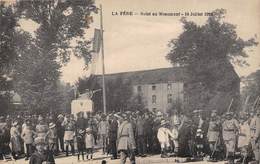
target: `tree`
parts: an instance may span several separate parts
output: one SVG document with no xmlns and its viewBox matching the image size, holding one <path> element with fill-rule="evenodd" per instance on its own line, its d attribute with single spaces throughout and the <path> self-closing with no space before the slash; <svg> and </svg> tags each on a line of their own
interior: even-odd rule
<svg viewBox="0 0 260 164">
<path fill-rule="evenodd" d="M 64 64 L 68 62 L 72 53 L 78 57 L 83 57 L 87 65 L 91 59 L 91 51 L 89 51 L 90 40 L 88 41 L 84 38 L 85 32 L 91 22 L 86 21 L 92 12 L 97 10 L 92 0 L 82 0 L 78 1 L 64 0 L 52 0 L 48 1 L 40 0 L 33 0 L 29 1 L 17 1 L 17 10 L 23 19 L 30 19 L 37 23 L 39 27 L 35 32 L 35 37 L 33 37 L 28 33 L 21 31 L 17 37 L 17 53 L 19 54 L 19 58 L 16 62 L 15 76 L 16 74 L 16 82 L 15 84 L 17 92 L 22 96 L 22 100 L 27 107 L 27 109 L 39 111 L 48 109 L 52 110 L 58 107 L 54 104 L 58 104 L 62 98 L 59 89 L 60 67 Z"/>
<path fill-rule="evenodd" d="M 17 17 L 15 12 L 12 6 L 5 4 L 5 2 L 1 1 L 0 4 L 0 25 L 1 23 L 0 30 L 0 112 L 6 112 L 9 106 L 10 101 L 11 97 L 9 93 L 9 92 L 12 88 L 12 82 L 11 78 L 13 63 L 16 57 L 16 54 L 14 50 L 15 46 L 13 38 L 15 34 L 15 29 L 17 25 Z"/>
<path fill-rule="evenodd" d="M 184 18 L 180 19 L 183 25 L 184 31 L 180 34 L 178 38 L 170 41 L 169 46 L 171 49 L 166 57 L 169 61 L 186 67 L 187 76 L 186 87 L 186 94 L 188 97 L 185 103 L 188 103 L 187 110 L 193 110 L 194 108 L 207 109 L 215 109 L 217 106 L 222 114 L 225 110 L 232 97 L 236 100 L 234 104 L 238 104 L 239 100 L 239 79 L 235 72 L 231 63 L 243 66 L 247 65 L 245 58 L 248 57 L 244 49 L 247 47 L 258 45 L 253 38 L 248 40 L 244 40 L 237 36 L 236 27 L 229 23 L 223 21 L 226 11 L 223 9 L 218 9 L 213 12 L 213 16 L 210 16 L 205 24 L 200 26 L 195 23 Z M 220 103 L 220 99 L 224 97 L 226 98 L 224 105 Z"/>
<path fill-rule="evenodd" d="M 258 96 L 260 96 L 260 70 L 257 70 L 249 75 L 243 79 L 244 87 L 242 89 L 242 97 L 245 101 L 247 98 L 247 97 L 249 98 L 247 104 L 247 109 L 244 110 L 250 110 Z"/>
<path fill-rule="evenodd" d="M 107 111 L 116 111 L 125 110 L 123 111 L 132 110 L 132 111 L 144 109 L 144 104 L 141 95 L 134 95 L 133 93 L 133 89 L 131 83 L 132 82 L 127 80 L 120 77 L 116 77 L 118 78 L 112 79 L 106 78 L 106 93 Z M 101 83 L 102 81 L 101 76 L 96 76 L 98 77 L 83 78 L 79 78 L 78 82 L 77 83 L 78 90 L 81 94 L 85 92 L 87 90 L 85 89 L 95 90 L 102 89 Z M 98 92 L 97 92 L 93 95 L 92 100 L 94 103 L 94 110 L 97 111 L 102 111 L 103 109 L 103 100 L 102 96 L 103 96 L 101 91 L 100 91 Z"/>
</svg>

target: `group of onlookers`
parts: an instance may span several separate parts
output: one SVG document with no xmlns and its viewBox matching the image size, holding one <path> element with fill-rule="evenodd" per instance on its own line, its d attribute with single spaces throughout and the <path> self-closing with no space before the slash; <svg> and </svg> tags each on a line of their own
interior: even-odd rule
<svg viewBox="0 0 260 164">
<path fill-rule="evenodd" d="M 57 115 L 49 113 L 45 115 L 34 115 L 28 114 L 13 116 L 6 115 L 0 117 L 0 156 L 4 161 L 9 157 L 14 160 L 23 157 L 31 163 L 35 164 L 47 161 L 50 163 L 55 163 L 55 156 L 64 153 L 67 157 L 70 153 L 73 155 L 77 154 L 78 160 L 93 159 L 93 154 L 98 147 L 102 148 L 103 154 L 111 154 L 111 159 L 117 159 L 120 155 L 121 163 L 125 163 L 127 157 L 129 157 L 131 162 L 135 163 L 135 156 L 145 157 L 150 154 L 156 154 L 160 153 L 162 158 L 172 157 L 170 156 L 192 157 L 195 159 L 203 159 L 207 158 L 212 161 L 222 160 L 227 159 L 231 164 L 235 159 L 243 164 L 254 160 L 259 163 L 260 134 L 259 130 L 260 122 L 260 109 L 251 114 L 243 113 L 236 115 L 228 111 L 224 116 L 219 116 L 217 112 L 212 110 L 209 118 L 203 116 L 203 112 L 198 110 L 193 111 L 193 114 L 188 116 L 180 113 L 174 110 L 167 114 L 157 111 L 152 112 L 148 111 L 138 111 L 112 112 L 106 115 L 99 113 L 87 113 L 79 112 L 76 116 L 69 114 L 59 114 Z"/>
</svg>

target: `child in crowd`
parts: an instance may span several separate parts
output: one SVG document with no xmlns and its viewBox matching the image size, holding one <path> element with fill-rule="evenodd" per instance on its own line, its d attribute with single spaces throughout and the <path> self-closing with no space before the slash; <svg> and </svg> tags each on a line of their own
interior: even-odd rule
<svg viewBox="0 0 260 164">
<path fill-rule="evenodd" d="M 196 156 L 199 158 L 203 158 L 204 154 L 203 152 L 204 148 L 204 139 L 203 132 L 200 128 L 198 129 L 197 129 L 195 138 L 196 150 Z"/>
<path fill-rule="evenodd" d="M 80 153 L 82 156 L 82 160 L 84 160 L 84 156 L 85 144 L 84 140 L 85 138 L 85 130 L 80 129 L 78 132 L 77 136 L 77 140 L 78 154 L 78 161 L 80 161 Z"/>
<path fill-rule="evenodd" d="M 86 147 L 87 159 L 92 159 L 93 157 L 93 151 L 95 143 L 94 138 L 94 137 L 90 128 L 87 128 L 86 130 L 85 141 Z"/>
</svg>

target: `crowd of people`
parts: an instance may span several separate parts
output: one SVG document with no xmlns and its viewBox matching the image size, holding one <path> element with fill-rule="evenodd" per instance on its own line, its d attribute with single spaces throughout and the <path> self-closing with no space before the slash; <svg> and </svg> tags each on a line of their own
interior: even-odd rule
<svg viewBox="0 0 260 164">
<path fill-rule="evenodd" d="M 228 112 L 223 115 L 218 115 L 217 111 L 211 111 L 210 117 L 205 117 L 203 111 L 196 110 L 191 114 L 184 114 L 174 110 L 166 114 L 156 110 L 152 112 L 147 110 L 119 112 L 112 112 L 106 115 L 99 113 L 86 113 L 80 112 L 75 116 L 71 114 L 58 114 L 49 113 L 45 115 L 28 114 L 0 116 L 0 158 L 5 161 L 9 156 L 13 161 L 23 157 L 31 164 L 39 164 L 46 160 L 50 163 L 55 163 L 55 157 L 61 154 L 77 156 L 78 160 L 94 160 L 97 144 L 102 150 L 103 154 L 110 155 L 112 160 L 120 157 L 121 163 L 125 163 L 128 156 L 132 164 L 135 163 L 135 156 L 144 157 L 154 154 L 161 154 L 161 158 L 168 158 L 173 156 L 186 157 L 190 159 L 215 161 L 226 160 L 230 163 L 236 162 L 245 163 L 252 161 L 259 163 L 260 149 L 260 108 L 250 113 L 246 113 L 240 112 L 239 114 Z"/>
</svg>

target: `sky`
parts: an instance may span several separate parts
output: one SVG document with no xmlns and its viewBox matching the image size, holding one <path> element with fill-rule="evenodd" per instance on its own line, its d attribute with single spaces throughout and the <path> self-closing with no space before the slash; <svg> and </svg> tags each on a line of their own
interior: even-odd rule
<svg viewBox="0 0 260 164">
<path fill-rule="evenodd" d="M 104 39 L 105 73 L 112 73 L 152 69 L 169 67 L 173 66 L 165 58 L 170 49 L 167 45 L 171 39 L 177 38 L 183 30 L 180 21 L 181 16 L 142 16 L 140 12 L 156 13 L 163 12 L 167 13 L 202 12 L 210 12 L 216 9 L 222 8 L 227 10 L 225 21 L 236 25 L 238 36 L 245 40 L 255 36 L 259 43 L 260 29 L 260 0 L 252 0 L 248 1 L 242 0 L 210 0 L 212 1 L 204 0 L 133 0 L 96 0 L 96 5 L 102 4 L 103 12 Z M 89 75 L 90 70 L 84 70 L 84 61 L 76 58 L 72 57 L 70 62 L 62 68 L 62 75 L 61 79 L 65 82 L 74 83 L 80 77 Z M 247 50 L 249 57 L 247 60 L 250 66 L 241 68 L 242 67 L 234 66 L 239 76 L 245 76 L 260 68 L 260 48 L 258 46 Z M 90 39 L 93 37 L 94 29 L 100 27 L 100 14 L 93 14 L 94 21 L 90 29 L 87 30 L 86 37 Z M 187 19 L 192 20 L 199 24 L 203 24 L 207 20 L 207 16 L 188 16 Z M 125 11 L 132 12 L 137 15 L 128 16 L 112 15 L 116 12 L 119 13 Z M 33 30 L 32 22 L 23 24 L 23 28 Z M 97 64 L 97 74 L 101 74 L 101 60 Z"/>
</svg>

